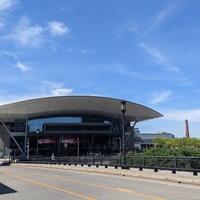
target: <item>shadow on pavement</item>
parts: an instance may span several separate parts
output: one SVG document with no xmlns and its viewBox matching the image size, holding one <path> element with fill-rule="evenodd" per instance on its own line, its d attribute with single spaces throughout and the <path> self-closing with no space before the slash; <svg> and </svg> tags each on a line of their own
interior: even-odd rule
<svg viewBox="0 0 200 200">
<path fill-rule="evenodd" d="M 10 188 L 5 185 L 1 183 L 0 184 L 0 195 L 12 193 L 16 193 L 18 191 L 16 191 L 11 188 Z"/>
<path fill-rule="evenodd" d="M 10 162 L 7 162 L 0 164 L 0 166 L 10 166 L 12 164 Z"/>
</svg>

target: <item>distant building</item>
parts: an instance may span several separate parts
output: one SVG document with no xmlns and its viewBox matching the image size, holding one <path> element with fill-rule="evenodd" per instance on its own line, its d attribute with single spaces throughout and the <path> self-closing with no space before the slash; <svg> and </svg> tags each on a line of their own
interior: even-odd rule
<svg viewBox="0 0 200 200">
<path fill-rule="evenodd" d="M 135 148 L 136 146 L 139 150 L 148 149 L 154 146 L 154 144 L 152 140 L 155 138 L 163 138 L 170 139 L 176 137 L 173 134 L 165 132 L 149 133 L 140 133 L 139 129 L 137 128 L 135 128 L 135 137 L 136 139 L 135 144 Z"/>
</svg>

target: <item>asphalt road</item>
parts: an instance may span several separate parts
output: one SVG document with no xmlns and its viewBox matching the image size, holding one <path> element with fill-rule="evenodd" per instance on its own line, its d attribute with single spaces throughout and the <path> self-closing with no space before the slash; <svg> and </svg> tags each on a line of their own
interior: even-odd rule
<svg viewBox="0 0 200 200">
<path fill-rule="evenodd" d="M 0 166 L 0 200 L 52 200 L 79 200 L 83 199 L 92 200 L 107 200 L 111 199 L 116 200 L 200 200 L 200 186 L 194 185 L 175 183 L 170 182 L 131 177 L 111 175 L 91 173 L 92 172 L 86 172 L 67 170 L 36 167 L 18 166 L 12 165 L 10 166 Z"/>
</svg>

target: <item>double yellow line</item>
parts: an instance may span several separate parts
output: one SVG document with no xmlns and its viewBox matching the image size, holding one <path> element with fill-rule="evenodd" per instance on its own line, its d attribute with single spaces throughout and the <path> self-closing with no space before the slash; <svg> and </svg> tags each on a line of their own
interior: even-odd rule
<svg viewBox="0 0 200 200">
<path fill-rule="evenodd" d="M 85 182 L 78 181 L 76 180 L 68 179 L 56 176 L 52 176 L 38 173 L 30 172 L 26 172 L 26 173 L 38 175 L 51 178 L 62 180 L 66 181 L 71 182 L 82 184 L 94 187 L 101 188 L 108 190 L 111 190 L 124 193 L 130 194 L 132 195 L 144 197 L 148 199 L 159 200 L 166 200 L 166 199 L 153 196 L 140 193 L 134 192 L 134 191 L 121 188 L 114 188 L 101 185 L 93 184 Z M 84 199 L 91 200 L 95 200 L 97 199 L 93 198 L 80 194 L 73 192 L 53 186 L 36 181 L 25 178 L 7 173 L 5 172 L 0 172 L 8 176 L 20 179 L 21 180 L 33 183 L 39 185 L 49 188 L 66 193 L 83 198 Z M 24 172 L 24 171 L 15 169 L 15 171 L 17 171 Z"/>
</svg>

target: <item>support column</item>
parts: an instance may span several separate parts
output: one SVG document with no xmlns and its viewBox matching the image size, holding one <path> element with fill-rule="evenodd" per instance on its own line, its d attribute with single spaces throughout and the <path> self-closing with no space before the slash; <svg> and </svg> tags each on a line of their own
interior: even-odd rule
<svg viewBox="0 0 200 200">
<path fill-rule="evenodd" d="M 1 118 L 0 121 L 4 127 L 7 132 L 15 143 L 19 149 L 22 154 L 25 155 L 24 151 L 22 149 L 11 133 L 8 129 L 5 124 L 2 120 Z"/>
<path fill-rule="evenodd" d="M 137 122 L 136 120 L 135 120 L 129 135 L 128 136 L 125 141 L 125 143 L 126 143 L 130 136 L 133 135 L 133 146 L 135 149 L 135 136 L 134 129 Z"/>
<path fill-rule="evenodd" d="M 29 159 L 29 151 L 28 153 L 29 149 L 28 147 L 29 147 L 28 133 L 28 119 L 26 116 L 26 121 L 25 128 L 26 126 L 25 132 L 25 136 L 24 145 L 25 149 L 24 147 L 27 159 Z"/>
</svg>

